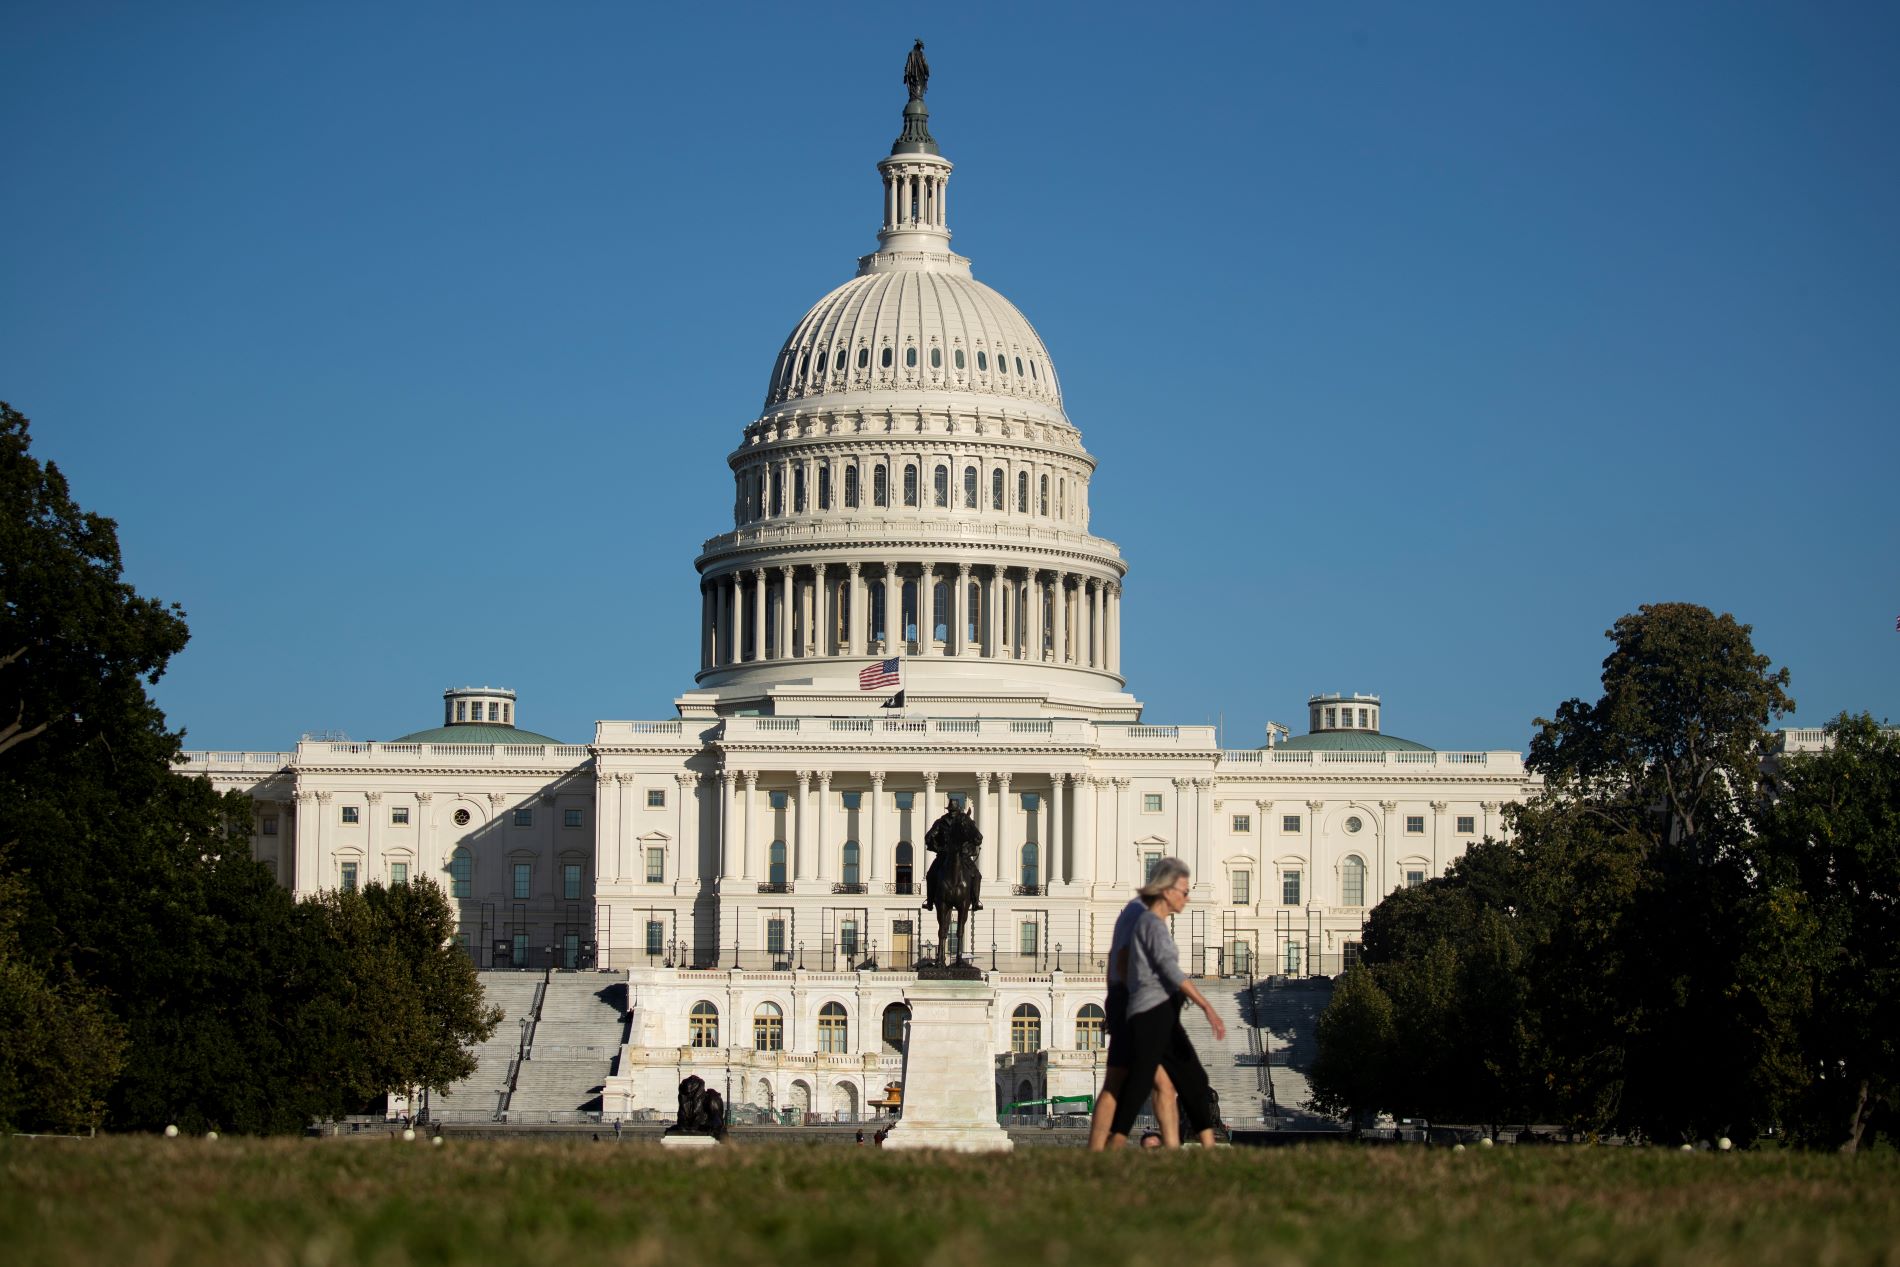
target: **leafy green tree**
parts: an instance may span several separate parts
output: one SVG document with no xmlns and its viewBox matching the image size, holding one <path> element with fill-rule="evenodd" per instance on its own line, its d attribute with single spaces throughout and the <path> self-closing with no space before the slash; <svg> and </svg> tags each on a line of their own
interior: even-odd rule
<svg viewBox="0 0 1900 1267">
<path fill-rule="evenodd" d="M 1398 1058 L 1392 1002 L 1378 984 L 1370 967 L 1356 966 L 1341 979 L 1316 1028 L 1318 1051 L 1309 1075 L 1313 1093 L 1313 1109 L 1346 1118 L 1356 1133 L 1386 1106 L 1394 1089 L 1394 1074 Z"/>
</svg>

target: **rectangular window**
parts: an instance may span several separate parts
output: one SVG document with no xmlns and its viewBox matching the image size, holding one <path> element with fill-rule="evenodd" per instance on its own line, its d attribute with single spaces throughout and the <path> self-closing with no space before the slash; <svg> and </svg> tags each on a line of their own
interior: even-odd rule
<svg viewBox="0 0 1900 1267">
<path fill-rule="evenodd" d="M 948 805 L 954 806 L 960 810 L 967 805 L 969 797 L 963 793 L 948 793 L 945 799 Z"/>
<path fill-rule="evenodd" d="M 1160 813 L 1163 808 L 1163 796 L 1159 793 L 1145 793 L 1143 797 L 1143 811 L 1149 813 Z"/>
<path fill-rule="evenodd" d="M 518 808 L 513 811 L 513 826 L 518 827 L 532 827 L 533 815 L 532 810 L 528 808 Z"/>
<path fill-rule="evenodd" d="M 784 956 L 786 943 L 786 921 L 782 918 L 770 918 L 766 924 L 766 947 L 768 954 L 775 956 Z"/>
<path fill-rule="evenodd" d="M 341 820 L 343 824 L 352 825 L 359 823 L 359 806 L 342 806 L 341 811 Z"/>
<path fill-rule="evenodd" d="M 582 876 L 582 868 L 580 864 L 567 863 L 563 865 L 563 899 L 571 901 L 581 898 Z"/>
<path fill-rule="evenodd" d="M 1408 815 L 1405 820 L 1405 831 L 1409 834 L 1423 834 L 1425 818 L 1421 815 Z"/>
<path fill-rule="evenodd" d="M 1020 924 L 1019 931 L 1019 945 L 1020 953 L 1027 956 L 1032 956 L 1037 953 L 1038 937 L 1038 924 L 1033 921 L 1025 921 Z"/>
<path fill-rule="evenodd" d="M 646 807 L 651 808 L 664 808 L 666 804 L 666 796 L 664 788 L 651 788 L 646 790 Z"/>
<path fill-rule="evenodd" d="M 915 793 L 907 791 L 901 791 L 894 794 L 895 808 L 900 811 L 907 811 L 913 809 Z"/>
<path fill-rule="evenodd" d="M 563 935 L 562 948 L 562 963 L 565 968 L 572 970 L 579 966 L 580 954 L 580 937 L 578 933 L 570 932 Z"/>
<path fill-rule="evenodd" d="M 1151 879 L 1155 870 L 1158 866 L 1162 856 L 1159 852 L 1149 852 L 1144 855 L 1144 883 Z"/>
<path fill-rule="evenodd" d="M 410 808 L 403 806 L 399 806 L 391 808 L 391 825 L 408 825 L 410 821 Z"/>
<path fill-rule="evenodd" d="M 1285 951 L 1284 971 L 1286 976 L 1299 976 L 1301 969 L 1302 948 L 1299 942 L 1290 941 L 1286 944 Z"/>
<path fill-rule="evenodd" d="M 342 890 L 347 893 L 355 893 L 358 888 L 358 864 L 354 862 L 343 862 L 340 867 Z"/>
<path fill-rule="evenodd" d="M 783 810 L 787 808 L 789 803 L 789 793 L 780 789 L 768 793 L 770 808 L 774 810 Z"/>
<path fill-rule="evenodd" d="M 841 921 L 839 936 L 840 948 L 842 954 L 849 959 L 855 959 L 858 952 L 858 925 L 855 919 Z"/>
<path fill-rule="evenodd" d="M 408 864 L 404 862 L 391 862 L 389 867 L 390 873 L 390 887 L 405 886 L 408 882 Z"/>
<path fill-rule="evenodd" d="M 467 705 L 466 701 L 458 700 L 456 703 L 456 721 L 461 722 L 467 720 Z"/>
<path fill-rule="evenodd" d="M 1475 816 L 1457 816 L 1456 821 L 1456 830 L 1458 834 L 1470 835 L 1475 833 Z"/>
<path fill-rule="evenodd" d="M 1301 901 L 1301 884 L 1302 874 L 1300 870 L 1293 869 L 1283 871 L 1282 879 L 1283 883 L 1282 904 L 1288 906 L 1298 906 Z"/>
<path fill-rule="evenodd" d="M 1425 873 L 1421 870 L 1409 870 L 1405 872 L 1406 882 L 1406 888 L 1422 886 L 1425 881 Z"/>
<path fill-rule="evenodd" d="M 1302 820 L 1300 815 L 1284 815 L 1282 822 L 1282 831 L 1289 833 L 1299 833 L 1302 828 Z"/>
<path fill-rule="evenodd" d="M 264 815 L 261 824 L 261 835 L 266 836 L 277 836 L 279 831 L 278 822 L 278 815 Z"/>
<path fill-rule="evenodd" d="M 580 828 L 583 824 L 582 818 L 583 812 L 580 808 L 570 808 L 563 811 L 564 817 L 563 825 L 567 828 Z"/>
<path fill-rule="evenodd" d="M 1329 729 L 1336 728 L 1336 710 L 1332 708 L 1327 708 L 1324 713 L 1325 728 Z"/>
<path fill-rule="evenodd" d="M 856 791 L 847 791 L 840 794 L 842 806 L 847 811 L 857 810 L 861 808 L 863 793 Z"/>
<path fill-rule="evenodd" d="M 1232 817 L 1232 832 L 1239 834 L 1251 833 L 1251 816 L 1244 814 L 1237 814 Z"/>
<path fill-rule="evenodd" d="M 515 863 L 512 870 L 513 880 L 513 898 L 518 899 L 528 899 L 531 895 L 531 863 Z"/>
<path fill-rule="evenodd" d="M 1245 870 L 1236 870 L 1232 874 L 1233 903 L 1237 905 L 1246 905 L 1250 903 L 1251 873 Z"/>
<path fill-rule="evenodd" d="M 1369 727 L 1369 715 L 1367 709 L 1361 708 L 1358 711 L 1358 727 L 1364 729 Z"/>
<path fill-rule="evenodd" d="M 466 851 L 458 849 L 452 857 L 450 867 L 452 896 L 458 898 L 466 898 L 471 895 L 472 879 L 472 859 Z"/>
<path fill-rule="evenodd" d="M 646 851 L 646 878 L 648 883 L 659 883 L 664 881 L 664 868 L 665 852 L 663 847 L 649 847 Z"/>
<path fill-rule="evenodd" d="M 1025 792 L 1020 795 L 1021 808 L 1026 812 L 1032 813 L 1036 811 L 1039 806 L 1039 794 L 1032 792 Z"/>
<path fill-rule="evenodd" d="M 1362 944 L 1357 941 L 1345 941 L 1343 945 L 1342 965 L 1345 970 L 1349 971 L 1360 964 Z"/>
<path fill-rule="evenodd" d="M 664 954 L 664 937 L 665 927 L 663 921 L 657 920 L 648 920 L 645 924 L 645 935 L 646 953 L 650 956 L 656 956 Z"/>
</svg>

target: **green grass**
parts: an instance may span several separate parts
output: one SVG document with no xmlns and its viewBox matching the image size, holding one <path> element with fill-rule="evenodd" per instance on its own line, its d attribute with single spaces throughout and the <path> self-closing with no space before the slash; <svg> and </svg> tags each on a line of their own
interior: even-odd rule
<svg viewBox="0 0 1900 1267">
<path fill-rule="evenodd" d="M 451 1142 L 443 1148 L 385 1142 L 105 1139 L 94 1141 L 0 1141 L 0 1258 L 10 1264 L 254 1264 L 305 1267 L 350 1264 L 1036 1263 L 1093 1263 L 1478 1264 L 1900 1264 L 1900 1161 L 1891 1152 L 1854 1159 L 1789 1153 L 1720 1154 L 1574 1148 L 1471 1150 L 1313 1148 L 1093 1156 L 1073 1150 L 1027 1149 L 1006 1157 L 936 1157 L 837 1146 L 763 1145 L 686 1155 L 633 1144 Z"/>
</svg>

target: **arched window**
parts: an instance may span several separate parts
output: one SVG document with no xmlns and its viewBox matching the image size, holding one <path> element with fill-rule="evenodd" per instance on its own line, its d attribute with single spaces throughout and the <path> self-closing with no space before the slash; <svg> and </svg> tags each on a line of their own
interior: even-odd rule
<svg viewBox="0 0 1900 1267">
<path fill-rule="evenodd" d="M 880 463 L 873 468 L 873 502 L 876 507 L 887 507 L 889 503 L 888 479 L 886 467 Z"/>
<path fill-rule="evenodd" d="M 1039 477 L 1039 497 L 1037 514 L 1044 516 L 1049 515 L 1049 476 L 1045 474 Z"/>
<path fill-rule="evenodd" d="M 830 466 L 829 462 L 821 462 L 818 467 L 818 482 L 817 497 L 818 509 L 828 511 L 831 507 L 831 487 Z"/>
<path fill-rule="evenodd" d="M 918 360 L 917 355 L 917 349 L 914 347 L 907 347 L 905 351 L 905 364 L 907 368 L 915 368 Z"/>
<path fill-rule="evenodd" d="M 1105 1044 L 1105 1013 L 1100 1005 L 1090 1003 L 1082 1006 L 1076 1015 L 1076 1046 L 1078 1050 L 1085 1051 L 1101 1050 Z"/>
<path fill-rule="evenodd" d="M 842 882 L 848 885 L 857 885 L 860 881 L 860 846 L 855 840 L 849 840 L 844 843 L 842 851 Z"/>
<path fill-rule="evenodd" d="M 754 1016 L 753 1033 L 754 1049 L 758 1051 L 783 1051 L 783 1013 L 778 1005 L 770 1001 L 759 1004 Z"/>
<path fill-rule="evenodd" d="M 716 1005 L 709 1001 L 702 1000 L 694 1004 L 689 1015 L 690 1045 L 695 1048 L 717 1048 L 719 1044 L 719 1014 Z"/>
<path fill-rule="evenodd" d="M 1011 1015 L 1011 1052 L 1019 1054 L 1032 1054 L 1042 1049 L 1040 1012 L 1033 1004 L 1025 1003 L 1017 1006 Z"/>
<path fill-rule="evenodd" d="M 887 1006 L 882 1013 L 881 1030 L 881 1041 L 886 1052 L 893 1054 L 902 1054 L 906 1041 L 905 1027 L 910 1017 L 909 1008 L 900 1003 L 894 1003 Z"/>
<path fill-rule="evenodd" d="M 1024 373 L 1022 357 L 1018 356 L 1015 359 L 1015 366 L 1016 372 L 1019 376 Z"/>
<path fill-rule="evenodd" d="M 859 347 L 856 361 L 857 369 L 862 370 L 868 368 L 869 362 L 869 349 L 864 347 Z"/>
<path fill-rule="evenodd" d="M 1362 859 L 1355 855 L 1348 855 L 1343 861 L 1341 869 L 1341 882 L 1342 904 L 1351 907 L 1364 906 L 1365 865 Z"/>
<path fill-rule="evenodd" d="M 839 371 L 845 370 L 846 362 L 846 351 L 843 347 L 839 347 L 836 352 L 834 363 L 834 370 Z"/>
<path fill-rule="evenodd" d="M 966 467 L 964 475 L 964 498 L 965 508 L 973 510 L 977 508 L 978 490 L 978 477 L 976 467 Z"/>
<path fill-rule="evenodd" d="M 1032 357 L 1029 363 L 1029 368 L 1032 381 L 1039 381 L 1039 375 L 1036 363 Z"/>
<path fill-rule="evenodd" d="M 796 513 L 803 513 L 807 507 L 807 494 L 805 469 L 802 463 L 793 467 L 793 508 Z"/>
<path fill-rule="evenodd" d="M 1006 375 L 1008 372 L 1008 355 L 999 353 L 996 358 L 996 365 L 998 373 Z"/>
<path fill-rule="evenodd" d="M 980 371 L 987 371 L 988 367 L 986 352 L 979 350 L 976 355 L 977 369 Z"/>
<path fill-rule="evenodd" d="M 822 1054 L 846 1054 L 848 1046 L 848 1020 L 845 1007 L 839 1002 L 830 1002 L 822 1007 L 818 1019 L 819 1049 Z"/>
<path fill-rule="evenodd" d="M 472 884 L 472 856 L 467 849 L 458 848 L 454 852 L 450 860 L 451 897 L 464 898 L 471 896 Z"/>
<path fill-rule="evenodd" d="M 908 895 L 911 891 L 913 871 L 912 863 L 913 855 L 911 843 L 907 841 L 899 841 L 895 850 L 895 875 L 896 893 Z"/>
<path fill-rule="evenodd" d="M 786 843 L 782 840 L 774 840 L 769 849 L 769 882 L 776 885 L 783 885 L 786 881 Z"/>
<path fill-rule="evenodd" d="M 938 464 L 935 469 L 933 481 L 934 505 L 938 508 L 947 508 L 949 501 L 949 471 L 946 465 Z"/>
<path fill-rule="evenodd" d="M 918 468 L 914 463 L 904 466 L 903 505 L 915 508 L 918 504 Z"/>
<path fill-rule="evenodd" d="M 893 350 L 888 346 L 881 349 L 880 360 L 880 368 L 887 369 L 891 368 L 893 361 Z"/>
<path fill-rule="evenodd" d="M 1000 467 L 992 471 L 991 490 L 992 510 L 1001 511 L 1005 509 L 1005 486 L 1004 473 Z"/>
<path fill-rule="evenodd" d="M 942 365 L 942 353 L 940 348 L 932 347 L 930 354 L 930 364 L 933 369 L 940 369 Z"/>
<path fill-rule="evenodd" d="M 1016 509 L 1018 513 L 1027 513 L 1029 498 L 1029 477 L 1027 471 L 1019 471 L 1017 482 L 1017 502 Z"/>
<path fill-rule="evenodd" d="M 1033 891 L 1037 887 L 1039 874 L 1038 861 L 1038 850 L 1035 842 L 1027 842 L 1020 849 L 1020 865 L 1021 883 L 1025 889 Z"/>
<path fill-rule="evenodd" d="M 961 370 L 966 369 L 965 352 L 961 347 L 954 350 L 954 365 L 956 369 Z"/>
<path fill-rule="evenodd" d="M 844 503 L 846 508 L 854 509 L 858 507 L 859 501 L 859 484 L 858 471 L 855 465 L 845 467 L 844 476 Z"/>
</svg>

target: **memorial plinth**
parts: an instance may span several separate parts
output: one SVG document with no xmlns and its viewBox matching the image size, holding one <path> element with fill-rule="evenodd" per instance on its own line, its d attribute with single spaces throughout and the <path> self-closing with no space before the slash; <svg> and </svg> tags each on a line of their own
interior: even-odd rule
<svg viewBox="0 0 1900 1267">
<path fill-rule="evenodd" d="M 994 1061 L 991 1012 L 994 993 L 982 979 L 921 979 L 905 993 L 911 1014 L 904 1061 L 903 1116 L 886 1138 L 885 1148 L 994 1152 L 1011 1150 L 1014 1143 L 996 1121 Z"/>
</svg>

